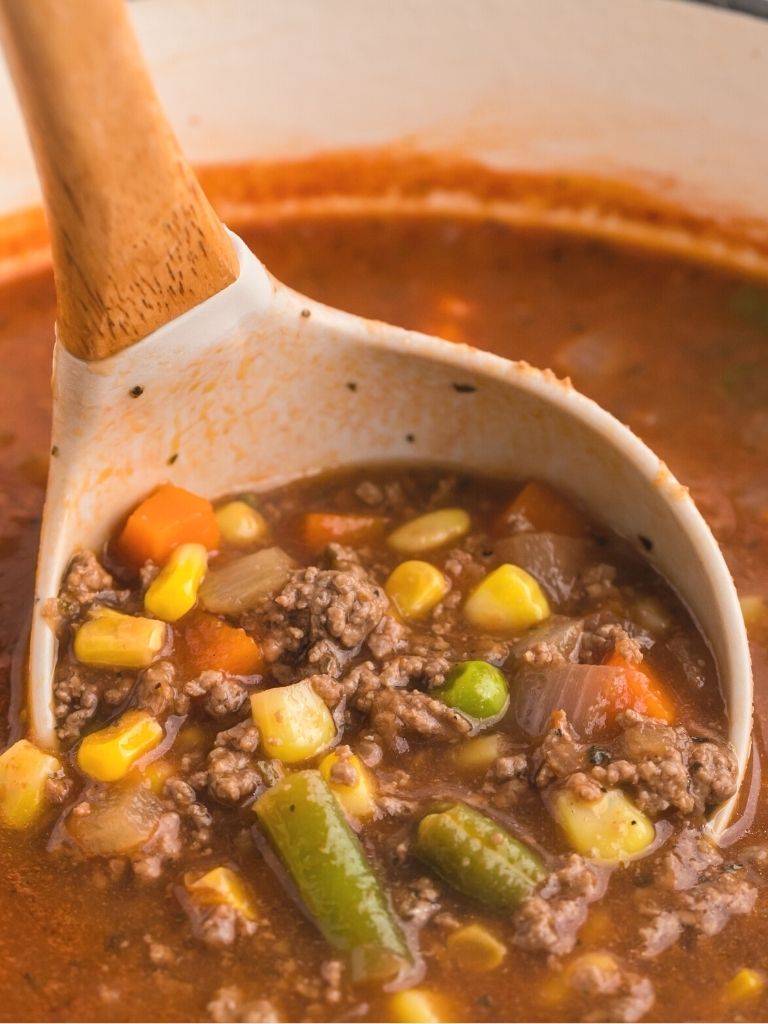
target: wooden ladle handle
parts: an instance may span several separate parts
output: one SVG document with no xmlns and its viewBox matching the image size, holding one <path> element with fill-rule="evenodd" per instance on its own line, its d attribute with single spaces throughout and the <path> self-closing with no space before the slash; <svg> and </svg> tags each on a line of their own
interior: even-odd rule
<svg viewBox="0 0 768 1024">
<path fill-rule="evenodd" d="M 0 0 L 0 30 L 35 154 L 51 236 L 58 302 L 58 337 L 72 354 L 93 361 L 120 351 L 229 285 L 237 276 L 238 261 L 229 237 L 206 199 L 169 126 L 148 75 L 123 0 Z"/>
</svg>

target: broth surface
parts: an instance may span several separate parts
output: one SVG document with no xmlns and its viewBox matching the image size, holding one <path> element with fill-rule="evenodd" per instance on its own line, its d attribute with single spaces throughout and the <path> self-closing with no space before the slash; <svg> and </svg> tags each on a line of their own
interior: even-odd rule
<svg viewBox="0 0 768 1024">
<path fill-rule="evenodd" d="M 288 284 L 331 304 L 554 368 L 621 418 L 654 447 L 692 491 L 722 545 L 741 594 L 765 598 L 768 590 L 768 294 L 755 285 L 694 264 L 587 240 L 457 218 L 329 218 L 262 222 L 241 233 L 272 271 Z M 206 1019 L 206 1006 L 219 987 L 237 984 L 251 994 L 269 994 L 274 982 L 268 945 L 255 961 L 207 950 L 193 940 L 184 914 L 169 901 L 152 901 L 135 885 L 100 884 L 86 867 L 52 866 L 39 841 L 0 834 L 0 867 L 6 880 L 0 898 L 6 928 L 0 937 L 0 983 L 3 1019 Z M 42 274 L 7 286 L 2 297 L 0 396 L 0 573 L 0 672 L 18 683 L 19 663 L 12 658 L 27 621 L 49 431 L 48 390 L 54 299 L 51 279 Z M 768 1011 L 768 996 L 730 1007 L 723 1000 L 723 985 L 742 966 L 761 968 L 768 934 L 766 890 L 761 890 L 754 913 L 735 920 L 717 937 L 675 946 L 657 960 L 640 965 L 654 983 L 657 1000 L 646 1019 L 762 1019 Z M 547 1001 L 546 964 L 513 953 L 492 981 L 471 980 L 447 966 L 429 979 L 465 1016 L 478 1020 L 576 1018 L 589 1011 L 576 1003 L 555 1011 Z M 294 913 L 280 915 L 280 893 L 269 913 L 282 922 L 271 950 L 299 949 L 317 970 L 328 950 L 311 926 Z M 630 873 L 614 880 L 604 901 L 603 948 L 624 954 L 626 937 L 618 924 L 632 911 L 635 887 Z M 766 614 L 752 628 L 760 740 L 767 722 Z M 381 1019 L 385 1007 L 361 995 L 361 1006 L 344 1008 L 346 1018 Z M 763 798 L 757 821 L 742 843 L 753 846 L 767 839 Z M 182 952 L 173 965 L 153 961 L 152 945 L 168 943 Z M 293 1014 L 312 1001 L 298 990 Z M 334 1008 L 322 1005 L 316 1016 L 333 1019 Z M 18 693 L 4 685 L 3 700 Z"/>
</svg>

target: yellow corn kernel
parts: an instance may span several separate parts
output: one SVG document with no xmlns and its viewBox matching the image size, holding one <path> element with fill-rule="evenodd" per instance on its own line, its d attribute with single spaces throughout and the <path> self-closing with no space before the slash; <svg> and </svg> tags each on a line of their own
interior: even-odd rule
<svg viewBox="0 0 768 1024">
<path fill-rule="evenodd" d="M 459 961 L 460 967 L 479 972 L 493 970 L 501 964 L 508 952 L 507 947 L 496 938 L 490 931 L 480 924 L 469 924 L 449 934 L 447 941 L 448 947 Z"/>
<path fill-rule="evenodd" d="M 740 603 L 743 616 L 745 623 L 748 628 L 753 628 L 768 624 L 768 599 L 759 595 L 745 595 L 740 597 Z"/>
<path fill-rule="evenodd" d="M 251 696 L 252 717 L 260 732 L 261 745 L 267 756 L 277 758 L 286 763 L 300 762 L 320 752 L 330 744 L 336 733 L 336 727 L 327 705 L 306 680 L 295 684 L 263 690 Z"/>
<path fill-rule="evenodd" d="M 74 654 L 81 663 L 102 667 L 117 668 L 147 668 L 167 643 L 167 628 L 165 623 L 152 619 L 131 616 L 103 607 L 93 609 L 88 620 L 76 630 L 74 640 Z"/>
<path fill-rule="evenodd" d="M 166 622 L 175 622 L 192 609 L 196 603 L 198 591 L 207 571 L 207 549 L 200 543 L 186 543 L 178 546 L 171 554 L 163 567 L 147 589 L 144 599 L 144 607 L 147 612 Z"/>
<path fill-rule="evenodd" d="M 485 631 L 496 633 L 508 633 L 526 629 L 548 618 L 550 610 L 547 600 L 536 580 L 523 569 L 513 564 L 506 563 L 489 573 L 475 588 L 464 603 L 464 616 L 470 624 Z"/>
<path fill-rule="evenodd" d="M 15 829 L 22 829 L 32 826 L 40 816 L 45 807 L 45 788 L 48 778 L 62 768 L 57 758 L 40 750 L 27 740 L 23 739 L 15 743 L 0 755 L 0 820 L 5 826 Z"/>
<path fill-rule="evenodd" d="M 435 996 L 426 990 L 414 988 L 400 991 L 391 996 L 390 1003 L 391 1019 L 399 1024 L 440 1024 L 442 1019 L 437 1008 Z"/>
<path fill-rule="evenodd" d="M 261 513 L 243 501 L 236 500 L 228 503 L 216 509 L 215 514 L 222 539 L 230 545 L 240 547 L 248 547 L 265 540 L 269 532 L 268 525 Z"/>
<path fill-rule="evenodd" d="M 655 825 L 618 789 L 608 790 L 598 800 L 590 801 L 580 798 L 570 790 L 564 789 L 556 793 L 553 799 L 554 817 L 564 831 L 571 846 L 578 853 L 602 861 L 614 862 L 628 859 L 639 854 L 651 844 L 655 837 Z"/>
<path fill-rule="evenodd" d="M 454 749 L 453 759 L 457 767 L 467 771 L 483 771 L 488 769 L 501 754 L 501 735 L 492 733 L 479 736 L 460 742 Z"/>
<path fill-rule="evenodd" d="M 163 728 L 147 711 L 133 710 L 127 712 L 115 723 L 88 735 L 83 740 L 77 752 L 77 764 L 81 771 L 93 779 L 103 782 L 113 782 L 124 778 L 136 761 L 159 744 L 163 737 Z"/>
<path fill-rule="evenodd" d="M 249 920 L 255 920 L 257 916 L 256 908 L 251 891 L 240 876 L 230 868 L 219 866 L 196 878 L 189 874 L 185 875 L 185 887 L 194 900 L 204 905 L 228 905 Z"/>
<path fill-rule="evenodd" d="M 461 538 L 469 531 L 471 523 L 469 515 L 461 508 L 448 508 L 425 514 L 402 525 L 388 537 L 387 542 L 392 549 L 405 554 L 417 554 L 440 548 Z"/>
<path fill-rule="evenodd" d="M 743 967 L 727 982 L 725 992 L 728 1002 L 732 1003 L 741 1002 L 759 995 L 765 990 L 766 978 L 764 974 L 754 969 Z"/>
<path fill-rule="evenodd" d="M 345 812 L 358 819 L 369 818 L 376 810 L 373 782 L 368 771 L 358 757 L 354 753 L 342 759 L 335 749 L 327 755 L 319 765 L 319 769 L 332 791 L 342 805 Z M 335 780 L 332 775 L 333 767 L 341 761 L 351 767 L 356 775 L 356 781 L 350 784 Z"/>
<path fill-rule="evenodd" d="M 141 772 L 141 776 L 148 784 L 153 793 L 158 796 L 162 795 L 164 787 L 166 781 L 176 773 L 177 769 L 170 761 L 160 758 L 147 765 Z"/>
<path fill-rule="evenodd" d="M 416 620 L 423 618 L 442 600 L 448 589 L 447 580 L 441 571 L 429 563 L 418 560 L 410 560 L 402 563 L 393 570 L 385 584 L 385 592 L 393 603 L 398 613 L 403 619 Z"/>
</svg>

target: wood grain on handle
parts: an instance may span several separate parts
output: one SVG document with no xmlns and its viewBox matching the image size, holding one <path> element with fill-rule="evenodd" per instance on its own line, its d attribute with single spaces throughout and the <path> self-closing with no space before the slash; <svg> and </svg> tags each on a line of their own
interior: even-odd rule
<svg viewBox="0 0 768 1024">
<path fill-rule="evenodd" d="M 85 359 L 100 359 L 124 349 L 230 284 L 237 276 L 237 259 L 229 238 L 187 164 L 161 108 L 142 59 L 123 0 L 0 0 L 0 29 L 30 135 L 41 180 L 51 235 L 58 302 L 58 337 L 71 353 Z"/>
</svg>

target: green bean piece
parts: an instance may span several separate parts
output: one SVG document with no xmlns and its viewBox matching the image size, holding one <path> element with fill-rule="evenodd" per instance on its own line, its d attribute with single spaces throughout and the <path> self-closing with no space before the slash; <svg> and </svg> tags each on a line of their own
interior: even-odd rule
<svg viewBox="0 0 768 1024">
<path fill-rule="evenodd" d="M 255 811 L 316 925 L 331 945 L 349 954 L 353 979 L 359 981 L 389 978 L 413 960 L 405 938 L 390 909 L 356 836 L 350 828 L 338 802 L 318 770 L 306 770 L 288 774 L 256 801 Z"/>
<path fill-rule="evenodd" d="M 547 875 L 544 865 L 534 852 L 491 819 L 464 804 L 455 804 L 444 810 L 426 815 L 419 823 L 415 850 L 418 856 L 461 893 L 495 909 L 515 909 Z"/>
<path fill-rule="evenodd" d="M 448 673 L 444 684 L 432 693 L 447 705 L 476 720 L 481 720 L 498 717 L 505 709 L 508 703 L 509 695 L 507 680 L 499 669 L 483 660 L 459 662 Z"/>
</svg>

